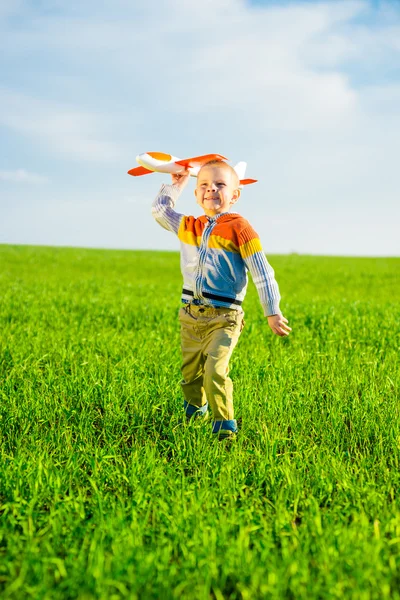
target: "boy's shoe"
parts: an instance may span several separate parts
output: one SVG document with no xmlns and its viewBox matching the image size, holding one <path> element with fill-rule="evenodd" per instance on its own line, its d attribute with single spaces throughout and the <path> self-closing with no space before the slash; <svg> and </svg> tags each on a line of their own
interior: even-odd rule
<svg viewBox="0 0 400 600">
<path fill-rule="evenodd" d="M 224 441 L 231 442 L 235 440 L 236 440 L 237 434 L 238 433 L 233 432 L 221 431 L 216 434 L 214 434 L 217 438 L 218 441 Z"/>
<path fill-rule="evenodd" d="M 189 404 L 185 399 L 184 403 L 184 407 L 186 419 L 186 422 L 188 422 L 193 418 L 203 417 L 207 415 L 208 405 L 208 403 L 201 407 L 199 407 Z"/>
<path fill-rule="evenodd" d="M 238 430 L 237 425 L 237 421 L 233 419 L 231 420 L 223 420 L 213 421 L 212 427 L 212 431 L 219 441 L 228 440 L 232 440 L 236 438 L 236 434 Z"/>
</svg>

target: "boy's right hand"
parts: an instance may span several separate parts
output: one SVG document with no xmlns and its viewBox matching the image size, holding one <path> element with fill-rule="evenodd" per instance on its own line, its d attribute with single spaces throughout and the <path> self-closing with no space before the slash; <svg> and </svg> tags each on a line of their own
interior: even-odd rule
<svg viewBox="0 0 400 600">
<path fill-rule="evenodd" d="M 277 335 L 281 337 L 287 336 L 292 330 L 288 325 L 288 321 L 283 315 L 277 314 L 278 315 L 267 316 L 268 323 L 272 331 Z"/>
<path fill-rule="evenodd" d="M 187 185 L 189 178 L 189 172 L 190 171 L 186 170 L 176 174 L 171 174 L 172 180 L 172 184 L 177 185 L 179 186 L 180 190 L 184 190 L 182 189 Z"/>
</svg>

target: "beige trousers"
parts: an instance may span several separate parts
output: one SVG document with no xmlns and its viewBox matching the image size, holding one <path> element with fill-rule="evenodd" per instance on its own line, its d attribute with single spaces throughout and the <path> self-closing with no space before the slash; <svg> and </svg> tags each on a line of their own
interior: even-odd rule
<svg viewBox="0 0 400 600">
<path fill-rule="evenodd" d="M 237 310 L 220 307 L 198 306 L 189 303 L 179 310 L 179 317 L 181 325 L 182 371 L 182 389 L 187 403 L 195 407 L 205 407 L 208 401 L 214 421 L 224 421 L 234 419 L 233 399 L 233 384 L 228 375 L 229 371 L 229 361 L 237 343 L 244 324 L 243 318 L 244 314 L 241 309 Z"/>
</svg>

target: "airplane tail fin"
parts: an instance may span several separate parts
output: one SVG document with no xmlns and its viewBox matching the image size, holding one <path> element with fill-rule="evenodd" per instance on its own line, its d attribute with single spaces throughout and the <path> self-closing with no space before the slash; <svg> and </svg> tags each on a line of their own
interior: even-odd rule
<svg viewBox="0 0 400 600">
<path fill-rule="evenodd" d="M 247 166 L 247 163 L 243 161 L 239 162 L 233 167 L 236 173 L 240 180 L 244 179 L 245 174 Z"/>
<path fill-rule="evenodd" d="M 245 174 L 247 166 L 247 162 L 241 161 L 234 166 L 234 169 L 239 178 L 240 183 L 240 187 L 251 184 L 257 182 L 257 180 L 248 178 L 245 178 Z"/>
</svg>

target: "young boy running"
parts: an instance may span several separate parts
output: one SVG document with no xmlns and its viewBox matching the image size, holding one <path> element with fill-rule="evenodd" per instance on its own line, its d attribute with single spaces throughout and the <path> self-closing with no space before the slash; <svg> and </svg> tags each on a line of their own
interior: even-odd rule
<svg viewBox="0 0 400 600">
<path fill-rule="evenodd" d="M 279 310 L 280 294 L 273 270 L 266 258 L 258 236 L 247 220 L 230 210 L 240 197 L 239 180 L 234 168 L 222 161 L 211 161 L 203 166 L 198 174 L 195 192 L 196 199 L 205 214 L 197 218 L 180 214 L 174 210 L 175 203 L 189 179 L 189 173 L 172 175 L 172 185 L 163 185 L 153 204 L 153 216 L 162 227 L 178 235 L 181 246 L 181 269 L 183 277 L 182 306 L 180 310 L 182 361 L 182 385 L 185 412 L 188 420 L 195 415 L 205 414 L 210 405 L 213 418 L 212 431 L 221 439 L 235 436 L 237 429 L 233 406 L 233 385 L 229 376 L 229 361 L 242 329 L 244 312 L 241 307 L 247 288 L 247 270 L 249 270 L 256 286 L 264 313 L 273 332 L 279 336 L 288 336 L 291 330 L 286 319 Z"/>
</svg>

